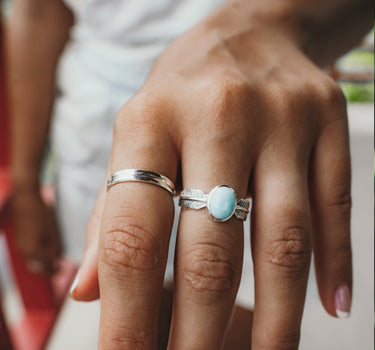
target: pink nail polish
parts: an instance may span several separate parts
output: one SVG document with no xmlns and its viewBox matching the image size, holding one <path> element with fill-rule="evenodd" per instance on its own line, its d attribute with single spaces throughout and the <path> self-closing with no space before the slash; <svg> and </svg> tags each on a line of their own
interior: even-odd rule
<svg viewBox="0 0 375 350">
<path fill-rule="evenodd" d="M 336 315 L 337 315 L 340 319 L 349 317 L 350 313 L 351 305 L 351 299 L 350 290 L 348 286 L 346 285 L 342 285 L 337 288 L 335 296 Z"/>
</svg>

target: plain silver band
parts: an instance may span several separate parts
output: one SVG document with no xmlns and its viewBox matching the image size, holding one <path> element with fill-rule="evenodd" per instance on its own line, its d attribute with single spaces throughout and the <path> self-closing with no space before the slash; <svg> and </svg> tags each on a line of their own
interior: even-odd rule
<svg viewBox="0 0 375 350">
<path fill-rule="evenodd" d="M 155 172 L 145 170 L 135 169 L 126 169 L 115 172 L 111 175 L 108 180 L 107 187 L 107 191 L 113 186 L 120 183 L 129 182 L 140 182 L 147 183 L 159 186 L 166 190 L 173 196 L 175 195 L 175 187 L 172 181 L 167 177 Z"/>
<path fill-rule="evenodd" d="M 194 189 L 185 189 L 180 193 L 179 202 L 179 206 L 183 209 L 192 209 L 199 210 L 203 208 L 207 207 L 208 194 L 207 194 L 200 190 Z M 234 216 L 239 219 L 245 221 L 249 212 L 250 205 L 250 201 L 243 199 L 239 199 L 236 203 L 235 211 L 234 212 Z"/>
</svg>

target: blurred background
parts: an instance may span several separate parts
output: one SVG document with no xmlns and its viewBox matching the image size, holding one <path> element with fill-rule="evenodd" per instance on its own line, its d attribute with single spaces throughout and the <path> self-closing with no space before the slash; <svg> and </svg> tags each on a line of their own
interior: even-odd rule
<svg viewBox="0 0 375 350">
<path fill-rule="evenodd" d="M 325 313 L 319 299 L 313 269 L 310 275 L 305 313 L 302 326 L 301 350 L 365 350 L 374 349 L 374 176 L 374 34 L 372 30 L 356 48 L 337 61 L 335 65 L 328 69 L 327 73 L 339 82 L 348 102 L 353 179 L 353 199 L 352 234 L 354 265 L 354 285 L 352 313 L 350 318 L 343 320 L 334 319 Z M 74 329 L 81 329 L 80 336 L 86 327 L 82 327 L 80 315 L 88 312 L 92 314 L 92 323 L 98 323 L 99 307 L 87 308 L 87 304 L 81 304 L 65 298 L 76 271 L 76 265 L 64 258 L 60 261 L 58 272 L 50 277 L 43 276 L 30 272 L 26 267 L 12 242 L 12 225 L 7 214 L 7 203 L 10 193 L 10 185 L 7 167 L 8 120 L 3 98 L 0 102 L 0 298 L 0 350 L 43 350 L 78 349 L 83 350 L 96 348 L 95 340 L 87 334 L 85 343 L 74 337 Z M 54 163 L 53 153 L 47 153 L 43 177 L 44 185 L 42 190 L 47 201 L 53 202 Z M 240 293 L 246 293 L 253 288 L 249 279 L 248 285 L 241 285 Z M 8 2 L 4 1 L 2 11 L 5 22 Z M 248 294 L 248 304 L 252 305 L 254 295 Z M 0 75 L 0 80 L 4 80 L 4 71 Z M 4 61 L 2 57 L 0 63 L 4 69 Z M 4 94 L 4 86 L 0 86 L 0 91 Z"/>
</svg>

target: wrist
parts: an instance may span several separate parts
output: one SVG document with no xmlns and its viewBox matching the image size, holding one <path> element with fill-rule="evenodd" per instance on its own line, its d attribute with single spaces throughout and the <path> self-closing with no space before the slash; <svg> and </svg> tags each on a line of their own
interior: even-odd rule
<svg viewBox="0 0 375 350">
<path fill-rule="evenodd" d="M 267 0 L 259 1 L 237 0 L 230 0 L 222 7 L 217 10 L 207 21 L 207 25 L 218 31 L 223 40 L 239 34 L 243 35 L 255 33 L 259 42 L 265 39 L 277 40 L 297 48 L 317 64 L 322 66 L 332 63 L 339 57 L 357 44 L 360 40 L 373 26 L 372 9 L 373 5 L 370 0 L 338 0 L 330 3 L 324 0 L 309 1 L 299 0 Z"/>
<path fill-rule="evenodd" d="M 309 39 L 311 30 L 302 23 L 300 12 L 294 1 L 287 0 L 270 0 L 258 1 L 232 0 L 227 2 L 224 6 L 218 9 L 207 21 L 208 27 L 213 27 L 225 36 L 229 37 L 238 33 L 244 34 L 254 32 L 261 33 L 261 35 L 265 35 L 269 34 L 273 36 L 282 37 L 299 46 Z"/>
<path fill-rule="evenodd" d="M 35 169 L 12 167 L 11 172 L 12 192 L 16 195 L 21 193 L 25 193 L 38 194 L 40 186 L 40 178 L 39 171 Z"/>
</svg>

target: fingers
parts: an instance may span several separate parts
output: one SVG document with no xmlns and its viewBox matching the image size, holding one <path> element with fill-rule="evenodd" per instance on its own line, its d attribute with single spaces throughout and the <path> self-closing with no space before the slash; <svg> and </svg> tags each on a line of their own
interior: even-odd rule
<svg viewBox="0 0 375 350">
<path fill-rule="evenodd" d="M 233 217 L 225 222 L 220 223 L 212 221 L 206 208 L 201 210 L 182 210 L 180 217 L 175 262 L 174 304 L 170 340 L 168 349 L 221 349 L 232 311 L 241 276 L 243 251 L 243 221 Z M 222 152 L 215 142 L 215 147 L 203 145 L 198 140 L 193 147 L 191 144 L 183 154 L 182 161 L 184 165 L 183 176 L 184 188 L 200 189 L 207 193 L 217 185 L 226 184 L 235 190 L 239 199 L 246 196 L 247 186 L 250 169 L 250 161 L 246 152 Z M 238 154 L 241 158 L 236 158 Z"/>
<path fill-rule="evenodd" d="M 58 225 L 53 207 L 47 207 L 40 197 L 37 193 L 22 193 L 14 195 L 11 206 L 15 224 L 15 230 L 18 248 L 25 258 L 28 269 L 35 273 L 46 274 L 50 274 L 56 271 L 57 267 L 57 260 L 61 253 L 62 247 L 60 239 Z"/>
<path fill-rule="evenodd" d="M 115 185 L 108 191 L 102 220 L 99 244 L 99 279 L 101 302 L 101 311 L 99 341 L 99 349 L 155 349 L 157 341 L 157 326 L 159 305 L 168 250 L 168 246 L 174 211 L 173 199 L 167 191 L 157 186 L 143 183 L 128 182 Z M 130 106 L 123 110 L 115 128 L 111 169 L 111 173 L 121 169 L 134 168 L 155 171 L 175 180 L 177 164 L 174 148 L 169 136 L 157 121 L 160 116 L 155 108 L 150 109 L 139 105 L 134 109 Z"/>
<path fill-rule="evenodd" d="M 313 184 L 311 193 L 314 216 L 314 251 L 316 274 L 321 299 L 326 309 L 332 316 L 345 317 L 349 315 L 351 302 L 352 274 L 350 231 L 350 213 L 351 207 L 350 184 L 350 160 L 348 134 L 346 119 L 342 117 L 327 127 L 323 132 L 317 143 L 313 161 Z"/>
<path fill-rule="evenodd" d="M 42 215 L 38 218 L 34 217 L 33 220 L 41 220 L 39 225 L 34 226 L 30 225 L 29 233 L 27 230 L 27 226 L 22 227 L 30 236 L 23 244 L 27 246 L 25 250 L 29 253 L 25 255 L 26 261 L 26 265 L 30 271 L 40 274 L 45 274 L 49 275 L 52 274 L 58 270 L 58 261 L 62 252 L 62 242 L 61 242 L 59 229 L 54 208 L 45 208 L 44 217 Z"/>
<path fill-rule="evenodd" d="M 101 223 L 106 197 L 106 181 L 105 181 L 99 194 L 87 226 L 86 237 L 86 247 L 82 263 L 70 290 L 70 295 L 75 299 L 79 301 L 91 301 L 97 299 L 100 295 L 99 291 L 98 272 L 98 245 Z"/>
<path fill-rule="evenodd" d="M 155 186 L 135 183 L 112 187 L 107 197 L 107 204 L 103 216 L 99 258 L 99 273 L 101 304 L 101 320 L 99 342 L 101 349 L 128 349 L 135 348 L 150 349 L 155 346 L 158 307 L 167 256 L 168 243 L 173 217 L 173 203 L 168 192 Z"/>
<path fill-rule="evenodd" d="M 309 146 L 303 147 L 294 140 L 276 140 L 272 142 L 276 147 L 269 147 L 263 151 L 255 166 L 252 226 L 252 246 L 254 265 L 255 291 L 255 303 L 252 338 L 252 349 L 256 350 L 261 349 L 273 350 L 298 349 L 300 330 L 300 324 L 303 312 L 310 258 L 310 240 L 311 228 L 307 174 L 309 154 Z"/>
</svg>

